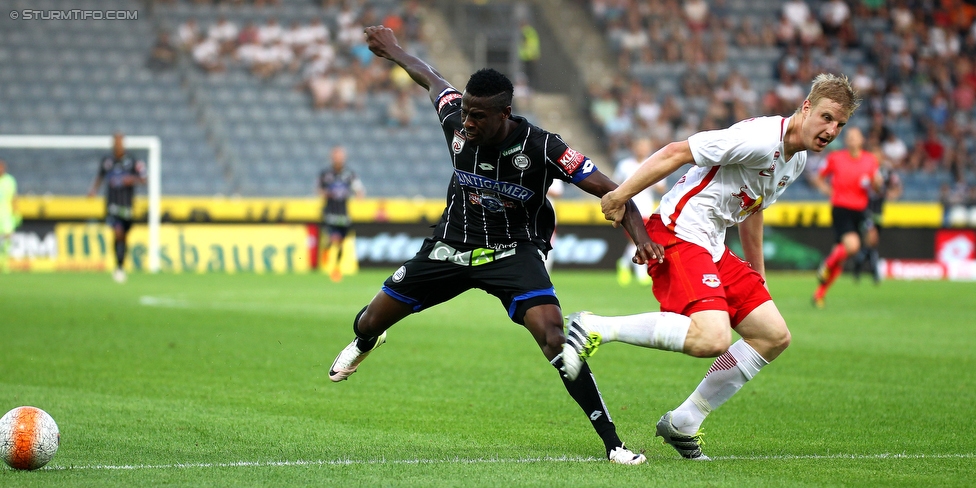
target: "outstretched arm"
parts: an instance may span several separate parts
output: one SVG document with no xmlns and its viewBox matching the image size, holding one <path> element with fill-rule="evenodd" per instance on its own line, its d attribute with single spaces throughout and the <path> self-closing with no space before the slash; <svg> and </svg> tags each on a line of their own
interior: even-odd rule
<svg viewBox="0 0 976 488">
<path fill-rule="evenodd" d="M 653 154 L 644 161 L 635 173 L 614 190 L 609 192 L 601 198 L 601 204 L 605 219 L 612 221 L 615 227 L 621 223 L 625 215 L 625 205 L 627 201 L 642 190 L 661 181 L 673 172 L 685 164 L 694 163 L 694 158 L 687 140 L 680 142 L 673 142 Z"/>
<path fill-rule="evenodd" d="M 624 204 L 624 214 L 621 222 L 637 247 L 637 251 L 633 261 L 639 264 L 644 264 L 654 261 L 663 262 L 664 250 L 661 245 L 651 240 L 644 226 L 643 219 L 636 206 L 629 198 Z M 605 175 L 598 171 L 594 172 L 576 184 L 579 188 L 597 197 L 602 197 L 617 188 L 616 184 Z"/>
<path fill-rule="evenodd" d="M 438 71 L 422 60 L 406 52 L 398 43 L 393 31 L 385 26 L 367 26 L 364 31 L 366 36 L 369 49 L 376 55 L 393 61 L 404 69 L 416 83 L 428 90 L 431 101 L 436 101 L 436 97 L 445 89 L 451 86 Z"/>
</svg>

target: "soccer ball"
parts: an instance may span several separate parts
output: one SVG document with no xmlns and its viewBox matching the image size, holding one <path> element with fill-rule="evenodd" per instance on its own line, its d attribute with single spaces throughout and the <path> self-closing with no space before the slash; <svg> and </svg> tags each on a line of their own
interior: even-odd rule
<svg viewBox="0 0 976 488">
<path fill-rule="evenodd" d="M 7 412 L 0 420 L 0 456 L 6 464 L 15 469 L 22 470 L 35 470 L 47 464 L 54 456 L 58 449 L 60 441 L 60 435 L 58 427 L 53 418 L 46 412 L 38 408 L 30 406 L 21 406 Z"/>
</svg>

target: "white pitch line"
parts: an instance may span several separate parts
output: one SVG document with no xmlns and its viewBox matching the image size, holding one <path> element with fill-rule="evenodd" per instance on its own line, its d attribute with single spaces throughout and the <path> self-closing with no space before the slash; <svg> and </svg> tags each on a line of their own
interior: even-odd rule
<svg viewBox="0 0 976 488">
<path fill-rule="evenodd" d="M 224 463 L 179 463 L 155 465 L 91 465 L 69 466 L 51 466 L 45 469 L 62 470 L 149 470 L 248 467 L 330 466 L 365 465 L 417 465 L 440 464 L 525 464 L 547 462 L 606 462 L 604 458 L 586 457 L 547 457 L 530 458 L 419 459 L 395 460 L 380 459 L 372 460 L 309 460 L 287 461 L 244 461 Z M 766 456 L 720 456 L 712 457 L 713 461 L 836 460 L 941 459 L 976 459 L 976 453 L 950 454 L 927 454 L 881 453 L 863 455 L 857 454 L 770 455 Z"/>
</svg>

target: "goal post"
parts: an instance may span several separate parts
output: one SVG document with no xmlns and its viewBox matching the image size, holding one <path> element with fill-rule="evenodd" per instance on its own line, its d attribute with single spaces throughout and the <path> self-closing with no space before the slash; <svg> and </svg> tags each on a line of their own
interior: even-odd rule
<svg viewBox="0 0 976 488">
<path fill-rule="evenodd" d="M 148 213 L 147 217 L 148 235 L 148 270 L 153 273 L 159 271 L 160 265 L 159 249 L 160 245 L 161 197 L 161 143 L 158 136 L 135 136 L 125 135 L 124 140 L 126 149 L 136 149 L 147 150 L 147 173 Z M 111 151 L 113 144 L 113 136 L 6 135 L 0 135 L 0 148 L 49 149 L 101 149 Z"/>
</svg>

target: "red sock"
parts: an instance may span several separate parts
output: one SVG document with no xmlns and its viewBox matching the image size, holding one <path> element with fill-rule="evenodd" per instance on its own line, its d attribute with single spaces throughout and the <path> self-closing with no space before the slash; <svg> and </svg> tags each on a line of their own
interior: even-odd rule
<svg viewBox="0 0 976 488">
<path fill-rule="evenodd" d="M 839 277 L 842 272 L 844 263 L 848 254 L 843 244 L 837 244 L 827 259 L 825 263 L 829 271 L 828 279 L 817 289 L 817 296 L 821 298 L 825 296 L 827 291 L 834 281 Z"/>
<path fill-rule="evenodd" d="M 838 263 L 842 266 L 847 257 L 847 253 L 845 248 L 842 243 L 837 243 L 826 260 L 826 266 L 832 271 L 834 271 L 838 265 Z"/>
</svg>

